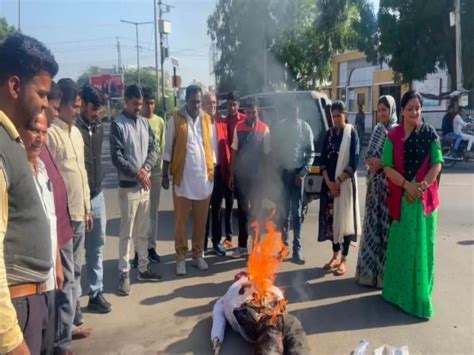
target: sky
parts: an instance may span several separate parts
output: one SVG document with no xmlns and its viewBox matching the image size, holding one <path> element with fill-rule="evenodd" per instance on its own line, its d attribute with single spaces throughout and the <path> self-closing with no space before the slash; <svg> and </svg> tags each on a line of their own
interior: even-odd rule
<svg viewBox="0 0 474 355">
<path fill-rule="evenodd" d="M 118 63 L 117 46 L 117 36 L 120 41 L 123 65 L 136 65 L 136 43 L 135 26 L 120 22 L 121 19 L 136 22 L 153 21 L 153 0 L 0 0 L 0 17 L 5 17 L 10 25 L 18 26 L 18 2 L 20 1 L 22 32 L 38 39 L 48 46 L 55 56 L 60 68 L 57 78 L 68 77 L 75 79 L 91 66 L 95 65 L 105 68 L 111 68 Z M 172 32 L 168 37 L 170 55 L 179 61 L 178 74 L 182 75 L 182 82 L 185 86 L 195 80 L 206 85 L 213 85 L 213 80 L 210 73 L 210 51 L 211 41 L 207 33 L 207 19 L 212 13 L 218 0 L 166 0 L 165 3 L 174 6 L 163 18 L 171 22 Z M 154 29 L 152 24 L 139 25 L 140 67 L 154 66 Z M 173 71 L 168 59 L 165 63 L 165 71 Z M 377 9 L 380 0 L 371 0 Z"/>
</svg>

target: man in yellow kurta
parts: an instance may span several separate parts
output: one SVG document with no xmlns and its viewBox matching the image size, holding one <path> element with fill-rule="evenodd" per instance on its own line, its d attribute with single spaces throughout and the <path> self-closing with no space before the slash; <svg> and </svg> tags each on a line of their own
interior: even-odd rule
<svg viewBox="0 0 474 355">
<path fill-rule="evenodd" d="M 175 227 L 175 245 L 177 264 L 176 274 L 181 276 L 186 274 L 186 268 L 185 259 L 188 248 L 186 229 L 189 212 L 192 211 L 193 224 L 192 247 L 193 265 L 200 270 L 207 270 L 208 266 L 203 257 L 203 249 L 205 234 L 205 227 L 210 197 L 213 189 L 213 180 L 215 160 L 215 141 L 210 116 L 201 110 L 202 92 L 201 88 L 191 84 L 186 90 L 186 105 L 169 120 L 167 131 L 167 138 L 163 158 L 163 188 L 168 189 L 170 184 L 168 172 L 173 176 L 173 192 Z"/>
</svg>

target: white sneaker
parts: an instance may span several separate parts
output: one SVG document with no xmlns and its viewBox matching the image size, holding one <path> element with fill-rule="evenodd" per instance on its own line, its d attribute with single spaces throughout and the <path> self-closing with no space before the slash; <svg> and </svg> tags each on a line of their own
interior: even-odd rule
<svg viewBox="0 0 474 355">
<path fill-rule="evenodd" d="M 183 259 L 183 261 L 177 261 L 176 266 L 176 273 L 178 276 L 182 276 L 186 275 L 186 263 Z"/>
<path fill-rule="evenodd" d="M 193 259 L 193 265 L 198 269 L 202 271 L 204 271 L 208 269 L 208 265 L 204 259 L 203 258 Z"/>
<path fill-rule="evenodd" d="M 248 250 L 247 248 L 237 247 L 233 252 L 231 256 L 231 257 L 236 259 L 239 258 L 244 257 L 248 255 Z"/>
</svg>

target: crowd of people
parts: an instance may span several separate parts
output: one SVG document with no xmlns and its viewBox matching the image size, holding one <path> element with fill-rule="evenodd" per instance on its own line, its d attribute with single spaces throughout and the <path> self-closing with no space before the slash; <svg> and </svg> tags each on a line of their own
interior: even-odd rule
<svg viewBox="0 0 474 355">
<path fill-rule="evenodd" d="M 79 296 L 89 295 L 88 310 L 107 314 L 113 308 L 103 295 L 103 254 L 106 237 L 106 205 L 102 188 L 104 127 L 98 116 L 104 101 L 101 93 L 89 84 L 81 88 L 71 79 L 52 80 L 59 70 L 51 51 L 33 38 L 18 33 L 9 36 L 0 46 L 0 310 L 0 353 L 28 354 L 72 354 L 71 340 L 91 335 L 91 329 L 84 327 Z M 131 85 L 125 88 L 125 109 L 112 121 L 110 131 L 110 156 L 117 171 L 120 218 L 118 261 L 119 296 L 131 294 L 130 269 L 137 268 L 139 282 L 158 282 L 163 278 L 152 265 L 161 261 L 156 249 L 160 189 L 172 189 L 175 229 L 176 275 L 185 275 L 188 249 L 187 226 L 190 213 L 192 217 L 192 266 L 202 271 L 209 269 L 204 257 L 207 250 L 222 257 L 232 250 L 233 259 L 248 256 L 249 236 L 254 233 L 254 221 L 262 218 L 267 201 L 273 201 L 276 208 L 274 219 L 285 244 L 289 246 L 289 230 L 293 229 L 292 261 L 298 264 L 305 264 L 301 240 L 304 181 L 315 159 L 314 137 L 310 125 L 300 118 L 297 105 L 288 108 L 284 118 L 270 126 L 259 118 L 257 101 L 246 100 L 242 111 L 237 93 L 227 95 L 227 117 L 221 117 L 217 110 L 217 95 L 192 84 L 186 88 L 185 105 L 166 121 L 155 114 L 155 95 L 152 89 Z M 401 100 L 402 115 L 398 126 L 395 99 L 383 95 L 378 102 L 378 122 L 364 156 L 369 172 L 364 224 L 360 224 L 357 173 L 360 151 L 359 133 L 348 121 L 344 103 L 336 100 L 331 107 L 333 127 L 326 132 L 321 157 L 322 186 L 320 202 L 318 241 L 331 240 L 333 255 L 324 268 L 340 277 L 347 272 L 347 259 L 351 242 L 361 239 L 355 279 L 361 284 L 384 289 L 381 296 L 415 316 L 429 318 L 432 314 L 431 298 L 438 199 L 438 181 L 442 160 L 439 138 L 432 127 L 421 121 L 423 99 L 411 90 Z M 238 245 L 233 245 L 232 208 L 235 197 L 238 209 Z"/>
</svg>

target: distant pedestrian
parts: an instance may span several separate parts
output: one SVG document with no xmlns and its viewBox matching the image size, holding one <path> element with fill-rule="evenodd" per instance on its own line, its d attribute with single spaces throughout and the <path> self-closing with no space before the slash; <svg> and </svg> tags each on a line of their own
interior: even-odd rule
<svg viewBox="0 0 474 355">
<path fill-rule="evenodd" d="M 421 117 L 423 101 L 421 95 L 413 90 L 403 94 L 401 102 L 402 116 L 401 124 L 390 131 L 384 145 L 383 156 L 384 171 L 387 176 L 390 192 L 388 200 L 388 206 L 392 222 L 389 233 L 382 295 L 385 300 L 396 305 L 411 315 L 422 318 L 430 318 L 434 312 L 431 297 L 434 281 L 435 243 L 439 202 L 438 187 L 438 178 L 442 167 L 443 159 L 439 138 L 434 128 L 422 122 Z"/>
<path fill-rule="evenodd" d="M 144 99 L 143 112 L 143 116 L 148 119 L 149 124 L 153 132 L 154 136 L 155 149 L 157 153 L 157 159 L 155 164 L 151 170 L 150 210 L 150 221 L 151 225 L 150 232 L 148 239 L 148 257 L 151 263 L 156 263 L 160 262 L 160 257 L 156 250 L 156 244 L 158 228 L 158 213 L 162 180 L 162 163 L 165 141 L 165 124 L 163 118 L 155 114 L 156 100 L 155 94 L 150 87 L 143 90 Z M 135 257 L 138 257 L 136 253 Z"/>
<path fill-rule="evenodd" d="M 169 172 L 172 176 L 175 227 L 176 273 L 181 276 L 186 274 L 186 254 L 188 250 L 188 243 L 186 233 L 188 218 L 191 211 L 193 221 L 192 244 L 192 251 L 193 265 L 201 271 L 208 270 L 208 265 L 203 257 L 203 251 L 205 228 L 211 194 L 213 189 L 215 157 L 214 148 L 214 136 L 210 116 L 201 110 L 202 96 L 202 91 L 199 86 L 191 85 L 186 88 L 186 105 L 175 113 L 168 123 L 167 138 L 163 160 L 163 188 L 168 189 L 170 185 Z"/>
<path fill-rule="evenodd" d="M 42 346 L 42 334 L 48 326 L 47 301 L 45 296 L 46 284 L 52 266 L 51 239 L 48 221 L 35 185 L 25 150 L 20 138 L 19 131 L 27 130 L 42 111 L 48 106 L 47 95 L 50 90 L 52 79 L 58 70 L 58 66 L 51 52 L 35 39 L 16 32 L 7 37 L 0 45 L 0 353 L 23 354 L 39 354 Z"/>
<path fill-rule="evenodd" d="M 79 130 L 82 136 L 84 143 L 84 151 L 85 167 L 87 172 L 90 195 L 91 207 L 94 221 L 92 229 L 85 234 L 85 270 L 87 277 L 87 293 L 89 297 L 88 310 L 100 313 L 107 313 L 111 311 L 111 304 L 107 301 L 103 295 L 103 252 L 105 247 L 107 218 L 105 201 L 102 189 L 102 183 L 104 176 L 102 161 L 102 148 L 104 136 L 104 129 L 101 121 L 99 117 L 99 110 L 103 104 L 103 100 L 98 89 L 90 85 L 85 85 L 81 90 L 82 105 L 81 106 L 80 115 L 76 121 L 76 126 Z"/>
<path fill-rule="evenodd" d="M 278 216 L 284 243 L 288 246 L 290 219 L 293 229 L 293 261 L 300 264 L 304 264 L 305 260 L 301 248 L 301 230 L 303 201 L 304 179 L 313 163 L 315 155 L 313 133 L 308 123 L 302 120 L 299 116 L 299 110 L 295 102 L 294 106 L 289 107 L 287 118 L 275 124 L 272 128 L 271 135 L 273 163 L 281 179 L 282 197 L 281 205 L 276 209 L 279 211 Z"/>
<path fill-rule="evenodd" d="M 318 241 L 331 240 L 333 255 L 329 262 L 324 265 L 324 269 L 333 271 L 336 276 L 344 275 L 347 267 L 346 262 L 351 241 L 356 241 L 361 229 L 359 217 L 359 206 L 357 186 L 357 171 L 359 155 L 359 143 L 358 136 L 354 128 L 347 122 L 345 106 L 342 101 L 336 101 L 331 105 L 334 127 L 328 130 L 325 135 L 321 157 L 321 170 L 324 179 L 321 190 L 319 218 L 319 232 Z"/>
<path fill-rule="evenodd" d="M 388 95 L 379 97 L 377 109 L 377 118 L 379 122 L 376 126 L 370 138 L 365 155 L 366 163 L 369 169 L 365 208 L 365 215 L 362 234 L 359 249 L 359 253 L 356 270 L 356 279 L 359 284 L 374 287 L 381 288 L 383 284 L 383 272 L 384 268 L 388 233 L 391 221 L 388 210 L 387 201 L 389 192 L 387 182 L 382 163 L 383 147 L 388 132 L 397 125 L 396 104 L 394 98 Z"/>
<path fill-rule="evenodd" d="M 248 242 L 250 222 L 257 219 L 260 215 L 264 193 L 265 175 L 271 150 L 270 135 L 270 131 L 267 125 L 259 118 L 257 102 L 252 100 L 246 103 L 246 116 L 244 120 L 237 123 L 232 140 L 231 171 L 229 185 L 234 191 L 237 198 L 239 228 L 238 247 L 233 251 L 232 258 L 240 258 L 248 255 Z"/>
<path fill-rule="evenodd" d="M 215 150 L 217 163 L 215 167 L 213 192 L 211 198 L 211 212 L 208 217 L 206 227 L 206 232 L 205 249 L 207 248 L 209 228 L 211 230 L 213 251 L 219 256 L 225 256 L 226 252 L 221 242 L 222 236 L 222 224 L 225 223 L 225 240 L 232 240 L 232 221 L 233 193 L 228 185 L 230 174 L 230 147 L 228 139 L 227 125 L 227 121 L 217 114 L 217 99 L 215 93 L 208 93 L 203 96 L 203 105 L 204 111 L 210 115 L 213 121 L 214 132 L 216 137 L 216 145 Z M 222 200 L 225 200 L 225 214 L 222 210 Z M 209 227 L 212 223 L 212 228 Z"/>
<path fill-rule="evenodd" d="M 126 88 L 125 95 L 125 110 L 111 123 L 110 144 L 112 162 L 117 169 L 119 181 L 119 198 L 121 219 L 120 226 L 119 257 L 119 267 L 120 276 L 118 293 L 123 296 L 127 296 L 131 293 L 129 272 L 130 268 L 129 259 L 132 239 L 135 239 L 135 247 L 138 254 L 138 280 L 156 282 L 161 280 L 161 275 L 154 271 L 149 264 L 147 248 L 150 229 L 150 205 L 151 171 L 156 163 L 157 157 L 154 141 L 154 136 L 147 119 L 141 116 L 143 97 L 141 90 L 137 85 L 131 85 Z"/>
</svg>

